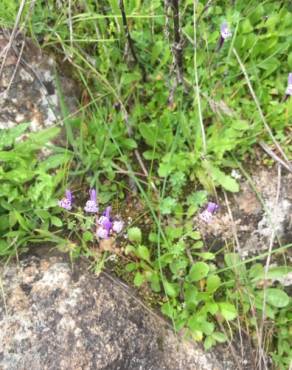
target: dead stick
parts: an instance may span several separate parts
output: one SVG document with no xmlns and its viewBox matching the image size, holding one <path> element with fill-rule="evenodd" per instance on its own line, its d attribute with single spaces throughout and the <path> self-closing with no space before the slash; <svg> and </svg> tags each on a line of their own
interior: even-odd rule
<svg viewBox="0 0 292 370">
<path fill-rule="evenodd" d="M 119 5 L 122 17 L 122 20 L 128 43 L 132 56 L 135 62 L 139 67 L 141 69 L 143 82 L 146 82 L 146 72 L 144 67 L 142 63 L 140 63 L 135 51 L 133 39 L 131 37 L 129 29 L 126 15 L 125 11 L 124 4 L 123 0 L 119 0 Z"/>
<path fill-rule="evenodd" d="M 177 78 L 179 83 L 183 83 L 183 51 L 180 28 L 179 6 L 179 1 L 177 0 L 171 0 L 171 4 L 173 12 L 173 17 L 174 35 L 174 39 L 173 50 L 175 61 L 177 73 Z"/>
</svg>

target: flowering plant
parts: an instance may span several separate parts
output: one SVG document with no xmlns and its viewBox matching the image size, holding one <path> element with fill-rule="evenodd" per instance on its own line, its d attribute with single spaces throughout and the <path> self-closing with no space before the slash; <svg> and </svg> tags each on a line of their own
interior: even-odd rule
<svg viewBox="0 0 292 370">
<path fill-rule="evenodd" d="M 113 218 L 111 215 L 112 208 L 109 206 L 107 207 L 100 217 L 98 217 L 98 213 L 99 209 L 97 201 L 96 190 L 91 188 L 89 191 L 90 199 L 86 203 L 84 207 L 84 211 L 96 215 L 96 225 L 95 235 L 97 239 L 108 239 L 122 232 L 124 226 L 124 222 L 117 218 Z M 66 190 L 65 197 L 58 201 L 58 205 L 62 208 L 69 211 L 73 208 L 73 198 L 71 190 Z"/>
</svg>

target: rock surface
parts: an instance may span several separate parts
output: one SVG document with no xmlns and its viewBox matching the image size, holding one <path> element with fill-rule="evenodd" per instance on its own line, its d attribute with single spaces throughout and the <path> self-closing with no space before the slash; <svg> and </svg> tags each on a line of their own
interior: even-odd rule
<svg viewBox="0 0 292 370">
<path fill-rule="evenodd" d="M 1 268 L 2 284 L 0 297 L 0 370 L 7 370 L 94 370 L 176 370 L 237 369 L 230 363 L 220 364 L 212 354 L 206 354 L 200 347 L 190 343 L 180 341 L 158 316 L 153 315 L 140 304 L 138 300 L 104 275 L 97 276 L 83 270 L 81 274 L 76 264 L 72 272 L 71 264 L 62 257 L 52 257 L 42 258 L 31 256 L 21 261 L 19 265 L 11 264 Z"/>
<path fill-rule="evenodd" d="M 223 246 L 226 241 L 234 240 L 235 246 L 235 250 L 244 258 L 250 257 L 256 255 L 260 255 L 268 250 L 271 238 L 275 241 L 274 245 L 283 245 L 292 243 L 292 175 L 283 169 L 279 175 L 277 168 L 268 168 L 262 167 L 252 169 L 253 176 L 251 176 L 252 184 L 241 177 L 241 188 L 240 192 L 232 195 L 228 194 L 228 207 L 226 200 L 223 196 L 220 202 L 220 210 L 214 217 L 210 224 L 200 223 L 200 230 L 202 234 L 207 241 L 210 247 L 213 243 L 215 249 Z"/>
<path fill-rule="evenodd" d="M 57 72 L 57 65 L 54 58 L 43 53 L 41 49 L 33 43 L 32 39 L 26 38 L 21 34 L 18 34 L 10 46 L 9 42 L 10 32 L 7 30 L 0 30 L 0 129 L 4 129 L 11 128 L 23 122 L 30 122 L 30 131 L 37 131 L 44 127 L 48 127 L 58 122 L 61 118 L 59 92 L 57 86 L 56 78 L 57 74 L 60 84 L 60 88 L 68 109 L 71 113 L 77 110 L 78 105 L 76 89 L 76 84 L 61 73 Z"/>
</svg>

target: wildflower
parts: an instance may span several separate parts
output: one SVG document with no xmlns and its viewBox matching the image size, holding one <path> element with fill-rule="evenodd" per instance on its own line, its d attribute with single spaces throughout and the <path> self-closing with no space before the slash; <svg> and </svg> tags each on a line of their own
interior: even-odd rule
<svg viewBox="0 0 292 370">
<path fill-rule="evenodd" d="M 96 233 L 96 237 L 100 239 L 105 239 L 109 238 L 109 231 L 106 229 L 102 227 L 98 227 Z"/>
<path fill-rule="evenodd" d="M 86 212 L 93 213 L 97 213 L 98 211 L 98 207 L 96 197 L 96 193 L 95 189 L 90 189 L 89 192 L 90 196 L 90 200 L 87 201 L 85 206 L 84 209 Z"/>
<path fill-rule="evenodd" d="M 208 202 L 207 208 L 199 215 L 199 218 L 203 221 L 207 223 L 210 223 L 212 220 L 213 214 L 217 211 L 219 207 L 216 203 L 212 202 Z"/>
<path fill-rule="evenodd" d="M 288 78 L 288 85 L 286 91 L 286 96 L 292 96 L 292 73 L 289 73 Z"/>
<path fill-rule="evenodd" d="M 207 211 L 211 213 L 212 214 L 217 211 L 219 207 L 216 203 L 212 202 L 208 202 L 207 209 Z"/>
<path fill-rule="evenodd" d="M 124 222 L 120 220 L 118 221 L 113 221 L 113 220 L 110 215 L 111 211 L 111 207 L 107 207 L 102 216 L 97 220 L 97 224 L 99 225 L 96 232 L 96 236 L 101 239 L 104 239 L 109 238 L 112 233 L 113 232 L 118 234 L 122 231 L 124 224 Z"/>
<path fill-rule="evenodd" d="M 227 23 L 225 22 L 221 24 L 220 31 L 220 36 L 218 48 L 217 50 L 220 50 L 223 45 L 224 41 L 231 37 L 232 35 L 232 34 L 229 28 Z"/>
<path fill-rule="evenodd" d="M 72 208 L 72 194 L 70 190 L 66 190 L 65 195 L 65 197 L 58 201 L 58 205 L 62 208 L 66 209 L 67 210 L 71 210 Z"/>
<path fill-rule="evenodd" d="M 223 41 L 231 37 L 232 35 L 232 34 L 229 28 L 227 23 L 225 22 L 221 25 L 220 29 L 221 35 L 221 39 L 222 37 Z"/>
<path fill-rule="evenodd" d="M 124 224 L 124 222 L 122 221 L 114 221 L 113 224 L 112 230 L 117 233 L 120 233 L 122 231 Z"/>
</svg>

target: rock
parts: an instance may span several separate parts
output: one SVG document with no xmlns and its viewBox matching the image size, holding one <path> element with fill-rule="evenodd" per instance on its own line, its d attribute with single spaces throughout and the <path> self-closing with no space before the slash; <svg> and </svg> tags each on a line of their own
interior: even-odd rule
<svg viewBox="0 0 292 370">
<path fill-rule="evenodd" d="M 56 79 L 56 74 L 60 82 L 60 86 L 68 111 L 72 113 L 76 111 L 78 107 L 78 96 L 76 84 L 59 71 L 57 72 L 57 63 L 53 57 L 43 53 L 41 49 L 33 43 L 31 39 L 25 38 L 22 34 L 18 33 L 10 48 L 8 48 L 10 33 L 6 30 L 0 29 L 0 68 L 3 62 L 3 67 L 0 71 L 0 129 L 4 129 L 11 128 L 23 122 L 30 122 L 30 131 L 37 131 L 43 128 L 51 126 L 57 123 L 61 117 L 60 103 Z"/>
<path fill-rule="evenodd" d="M 19 265 L 11 264 L 1 268 L 2 282 L 2 292 L 0 300 L 0 370 L 85 370 L 89 369 L 116 370 L 179 370 L 236 369 L 232 362 L 219 363 L 213 354 L 207 354 L 197 345 L 179 340 L 161 318 L 144 308 L 140 301 L 113 280 L 103 274 L 97 276 L 75 265 L 72 271 L 70 262 L 59 256 L 42 258 L 31 256 L 21 261 Z"/>
</svg>

